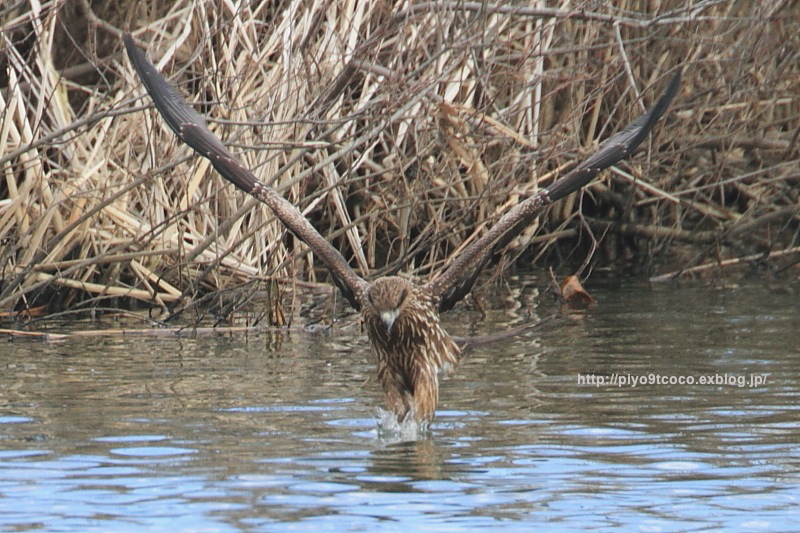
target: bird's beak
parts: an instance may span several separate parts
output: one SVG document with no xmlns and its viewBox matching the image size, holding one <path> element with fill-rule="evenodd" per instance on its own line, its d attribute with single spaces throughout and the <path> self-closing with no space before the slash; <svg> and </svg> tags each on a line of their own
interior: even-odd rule
<svg viewBox="0 0 800 533">
<path fill-rule="evenodd" d="M 391 334 L 392 329 L 393 325 L 397 318 L 398 314 L 398 310 L 394 310 L 390 311 L 385 311 L 380 314 L 380 317 L 386 328 L 387 333 Z"/>
</svg>

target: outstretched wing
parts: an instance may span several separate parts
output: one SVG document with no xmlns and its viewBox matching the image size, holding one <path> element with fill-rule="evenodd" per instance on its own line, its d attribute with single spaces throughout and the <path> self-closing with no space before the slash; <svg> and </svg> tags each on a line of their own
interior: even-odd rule
<svg viewBox="0 0 800 533">
<path fill-rule="evenodd" d="M 679 69 L 670 82 L 666 90 L 652 109 L 632 122 L 625 128 L 602 144 L 598 151 L 582 162 L 574 169 L 549 186 L 511 208 L 490 230 L 464 250 L 454 261 L 426 286 L 439 299 L 439 311 L 449 310 L 470 292 L 478 276 L 494 254 L 504 247 L 524 229 L 545 207 L 588 184 L 599 172 L 629 156 L 643 140 L 664 113 L 677 92 L 680 82 L 681 73 Z"/>
<path fill-rule="evenodd" d="M 170 127 L 182 141 L 211 162 L 214 168 L 226 179 L 242 190 L 250 194 L 268 206 L 287 229 L 308 245 L 330 271 L 336 284 L 345 297 L 356 310 L 361 310 L 358 295 L 368 287 L 367 282 L 355 273 L 337 250 L 323 237 L 319 234 L 298 209 L 272 188 L 258 180 L 222 143 L 207 127 L 204 119 L 189 106 L 181 95 L 164 79 L 147 59 L 143 51 L 136 46 L 128 33 L 123 38 L 128 55 L 159 112 Z"/>
</svg>

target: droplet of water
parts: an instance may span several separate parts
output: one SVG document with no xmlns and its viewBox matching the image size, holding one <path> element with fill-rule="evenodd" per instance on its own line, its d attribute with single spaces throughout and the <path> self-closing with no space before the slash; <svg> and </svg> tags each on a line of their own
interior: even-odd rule
<svg viewBox="0 0 800 533">
<path fill-rule="evenodd" d="M 396 414 L 381 408 L 377 408 L 376 415 L 376 421 L 378 428 L 378 438 L 389 443 L 393 443 L 418 440 L 429 435 L 429 423 L 420 423 L 416 421 L 413 410 L 409 412 L 402 422 L 398 422 Z"/>
</svg>

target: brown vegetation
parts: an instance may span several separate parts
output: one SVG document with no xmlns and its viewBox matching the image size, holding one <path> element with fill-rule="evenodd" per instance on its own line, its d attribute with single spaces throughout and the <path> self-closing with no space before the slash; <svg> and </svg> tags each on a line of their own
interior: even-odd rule
<svg viewBox="0 0 800 533">
<path fill-rule="evenodd" d="M 477 2 L 297 1 L 205 2 L 148 0 L 120 9 L 118 1 L 42 1 L 40 10 L 24 0 L 0 9 L 3 27 L 0 68 L 0 311 L 125 306 L 137 300 L 163 307 L 263 279 L 272 290 L 276 281 L 326 279 L 302 246 L 285 233 L 269 211 L 216 176 L 205 159 L 192 156 L 154 113 L 122 50 L 120 32 L 132 31 L 153 61 L 208 118 L 211 126 L 262 177 L 295 203 L 362 273 L 380 274 L 400 270 L 424 276 L 438 268 L 509 206 L 591 150 L 593 144 L 633 118 L 658 95 L 673 68 L 685 69 L 681 92 L 644 151 L 558 206 L 514 243 L 506 257 L 530 265 L 597 262 L 651 274 L 734 261 L 783 270 L 797 262 L 800 165 L 800 4 L 796 2 L 679 2 L 565 3 L 543 9 Z"/>
</svg>

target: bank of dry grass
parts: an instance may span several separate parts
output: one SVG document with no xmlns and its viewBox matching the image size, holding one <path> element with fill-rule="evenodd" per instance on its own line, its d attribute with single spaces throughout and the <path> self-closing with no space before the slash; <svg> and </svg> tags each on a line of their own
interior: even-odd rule
<svg viewBox="0 0 800 533">
<path fill-rule="evenodd" d="M 735 260 L 781 270 L 797 261 L 800 102 L 800 6 L 797 2 L 701 2 L 686 10 L 683 2 L 625 2 L 614 11 L 596 4 L 554 3 L 547 10 L 472 2 L 415 2 L 299 0 L 292 2 L 133 2 L 123 11 L 116 2 L 44 2 L 38 12 L 26 1 L 2 9 L 0 152 L 0 311 L 22 310 L 45 304 L 54 309 L 128 305 L 137 300 L 171 309 L 177 303 L 263 280 L 271 291 L 283 280 L 310 282 L 327 279 L 301 244 L 287 236 L 268 210 L 221 180 L 206 162 L 178 143 L 153 110 L 123 53 L 119 32 L 131 30 L 160 69 L 208 116 L 211 127 L 261 176 L 294 202 L 365 276 L 400 270 L 424 276 L 434 271 L 518 199 L 539 187 L 653 102 L 674 67 L 684 67 L 683 87 L 666 118 L 640 154 L 557 206 L 513 244 L 506 257 L 537 265 L 594 262 L 659 274 Z"/>
</svg>

